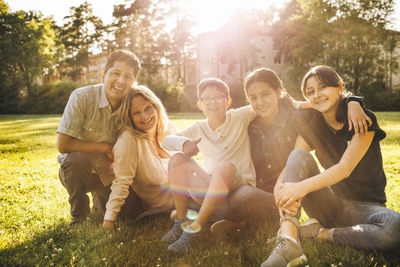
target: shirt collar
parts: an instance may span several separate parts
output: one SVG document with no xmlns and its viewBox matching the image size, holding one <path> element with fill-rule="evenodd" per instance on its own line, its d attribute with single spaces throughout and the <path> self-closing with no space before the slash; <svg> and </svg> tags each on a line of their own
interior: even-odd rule
<svg viewBox="0 0 400 267">
<path fill-rule="evenodd" d="M 105 84 L 101 85 L 100 91 L 100 95 L 99 104 L 98 103 L 99 108 L 104 108 L 110 105 L 107 98 L 105 94 L 104 85 Z"/>
</svg>

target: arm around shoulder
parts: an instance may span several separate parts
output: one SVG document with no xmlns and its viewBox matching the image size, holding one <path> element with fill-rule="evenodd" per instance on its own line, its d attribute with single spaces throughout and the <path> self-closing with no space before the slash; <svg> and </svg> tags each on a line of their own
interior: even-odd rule
<svg viewBox="0 0 400 267">
<path fill-rule="evenodd" d="M 63 133 L 58 133 L 57 142 L 57 149 L 58 149 L 60 153 L 68 153 L 78 151 L 90 153 L 103 153 L 107 155 L 108 157 L 112 156 L 112 145 L 107 143 L 103 143 L 91 142 L 83 141 Z"/>
</svg>

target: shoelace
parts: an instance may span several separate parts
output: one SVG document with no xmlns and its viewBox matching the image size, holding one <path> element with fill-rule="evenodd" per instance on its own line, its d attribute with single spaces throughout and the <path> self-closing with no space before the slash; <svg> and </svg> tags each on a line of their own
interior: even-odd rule
<svg viewBox="0 0 400 267">
<path fill-rule="evenodd" d="M 275 242 L 274 249 L 273 247 L 273 252 L 275 252 L 279 250 L 284 250 L 288 248 L 288 243 L 287 245 L 288 240 L 286 238 L 280 237 L 273 237 L 267 241 L 267 245 L 268 244 Z"/>
</svg>

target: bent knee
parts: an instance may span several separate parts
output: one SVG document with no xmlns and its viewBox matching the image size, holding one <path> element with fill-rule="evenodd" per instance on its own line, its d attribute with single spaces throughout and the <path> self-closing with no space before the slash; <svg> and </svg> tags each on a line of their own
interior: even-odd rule
<svg viewBox="0 0 400 267">
<path fill-rule="evenodd" d="M 213 174 L 213 179 L 221 179 L 225 181 L 225 182 L 228 186 L 232 184 L 233 181 L 236 174 L 236 170 L 235 166 L 231 163 L 227 162 L 222 162 L 224 163 L 218 163 L 214 171 L 213 170 L 214 176 Z"/>
<path fill-rule="evenodd" d="M 191 161 L 191 159 L 182 152 L 178 152 L 171 157 L 169 161 L 168 166 L 169 169 L 175 167 L 182 165 Z"/>
</svg>

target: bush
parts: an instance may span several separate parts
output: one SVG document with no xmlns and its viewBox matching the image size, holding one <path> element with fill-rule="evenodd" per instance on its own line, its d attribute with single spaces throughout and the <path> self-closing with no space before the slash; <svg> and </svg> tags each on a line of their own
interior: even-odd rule
<svg viewBox="0 0 400 267">
<path fill-rule="evenodd" d="M 70 81 L 66 82 L 59 81 L 51 83 L 40 86 L 37 85 L 32 88 L 29 93 L 25 98 L 21 99 L 21 113 L 30 114 L 54 114 L 63 113 L 66 104 L 72 91 L 77 88 L 81 87 L 85 85 L 81 82 L 74 82 Z"/>
<path fill-rule="evenodd" d="M 368 108 L 374 111 L 400 111 L 400 91 L 396 90 L 388 90 L 384 84 L 385 83 L 377 82 L 362 88 L 361 93 L 364 97 L 365 102 Z"/>
</svg>

